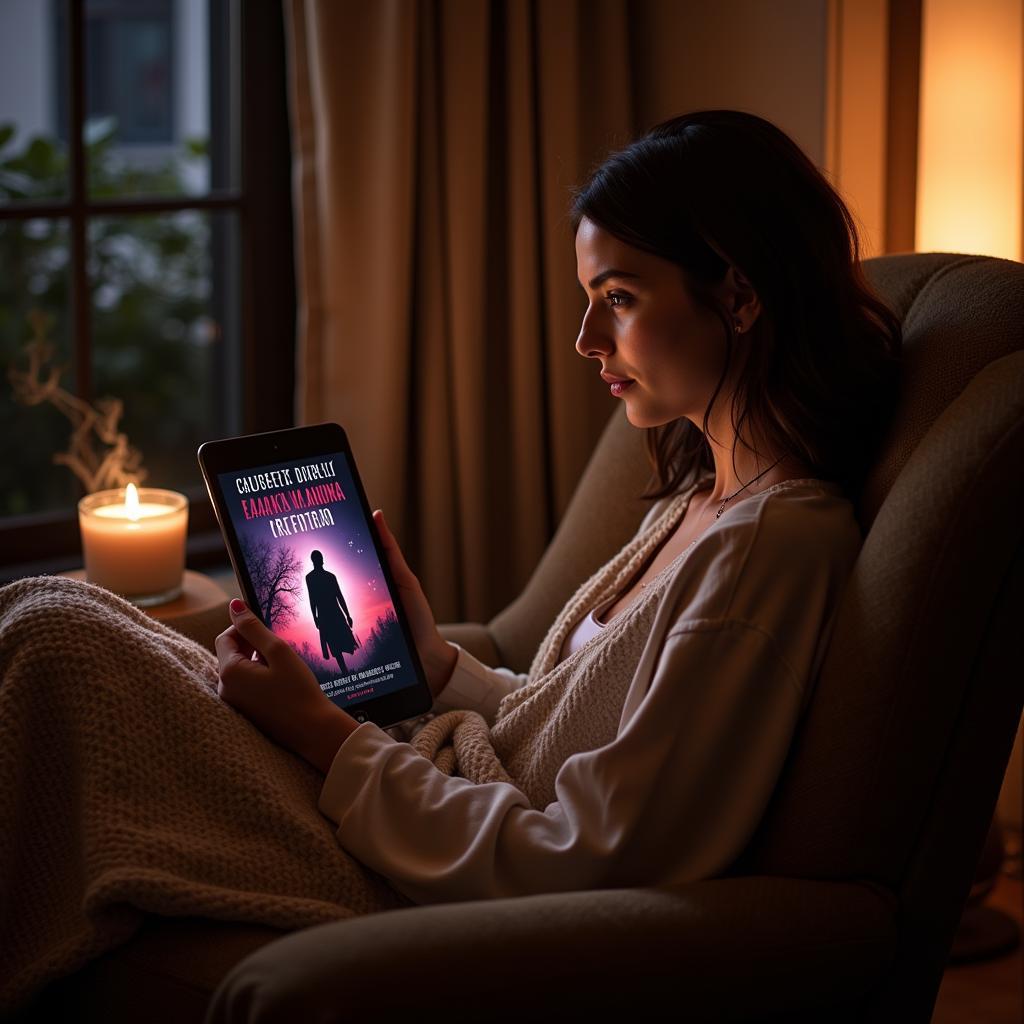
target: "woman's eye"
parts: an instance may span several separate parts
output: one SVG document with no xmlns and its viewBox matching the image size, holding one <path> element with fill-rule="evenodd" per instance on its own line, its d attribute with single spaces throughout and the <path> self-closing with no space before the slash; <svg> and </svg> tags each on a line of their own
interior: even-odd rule
<svg viewBox="0 0 1024 1024">
<path fill-rule="evenodd" d="M 610 293 L 606 298 L 609 304 L 614 307 L 619 306 L 627 306 L 631 300 L 631 296 L 621 293 Z"/>
</svg>

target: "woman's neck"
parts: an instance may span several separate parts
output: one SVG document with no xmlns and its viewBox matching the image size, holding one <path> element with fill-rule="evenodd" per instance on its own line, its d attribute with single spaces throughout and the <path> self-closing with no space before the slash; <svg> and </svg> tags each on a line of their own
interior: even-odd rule
<svg viewBox="0 0 1024 1024">
<path fill-rule="evenodd" d="M 737 460 L 738 473 L 733 472 L 730 459 L 727 463 L 728 470 L 716 466 L 715 476 L 704 482 L 699 490 L 703 493 L 707 491 L 705 499 L 707 505 L 717 508 L 727 499 L 737 502 L 787 480 L 809 478 L 814 477 L 810 465 L 790 455 L 780 459 L 776 456 L 770 459 L 762 459 L 745 464 Z"/>
</svg>

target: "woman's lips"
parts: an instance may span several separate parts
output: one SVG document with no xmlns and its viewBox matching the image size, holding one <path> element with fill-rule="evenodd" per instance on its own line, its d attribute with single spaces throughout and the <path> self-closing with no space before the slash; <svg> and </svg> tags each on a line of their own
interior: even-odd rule
<svg viewBox="0 0 1024 1024">
<path fill-rule="evenodd" d="M 621 396 L 634 382 L 632 379 L 624 381 L 617 381 L 610 384 L 610 391 L 613 396 Z"/>
</svg>

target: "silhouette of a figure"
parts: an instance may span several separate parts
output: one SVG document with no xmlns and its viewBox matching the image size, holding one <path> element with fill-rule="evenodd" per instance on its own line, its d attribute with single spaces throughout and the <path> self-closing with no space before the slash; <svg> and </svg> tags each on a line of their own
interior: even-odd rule
<svg viewBox="0 0 1024 1024">
<path fill-rule="evenodd" d="M 359 645 L 351 629 L 352 618 L 340 589 L 336 575 L 323 569 L 323 554 L 318 550 L 313 550 L 310 556 L 315 568 L 305 576 L 312 615 L 320 634 L 322 653 L 325 660 L 334 655 L 342 671 L 347 669 L 341 653 L 353 653 Z"/>
</svg>

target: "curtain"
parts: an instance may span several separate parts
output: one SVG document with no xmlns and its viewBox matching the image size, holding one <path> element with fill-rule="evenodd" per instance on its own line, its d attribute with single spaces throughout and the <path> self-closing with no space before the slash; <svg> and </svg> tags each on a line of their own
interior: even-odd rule
<svg viewBox="0 0 1024 1024">
<path fill-rule="evenodd" d="M 296 413 L 298 424 L 334 420 L 347 430 L 371 507 L 382 508 L 439 621 L 486 621 L 520 593 L 552 536 L 615 402 L 598 378 L 598 361 L 581 357 L 574 347 L 587 301 L 576 280 L 574 241 L 567 218 L 571 189 L 605 153 L 628 142 L 636 130 L 630 75 L 628 0 L 286 0 L 299 306 Z"/>
</svg>

